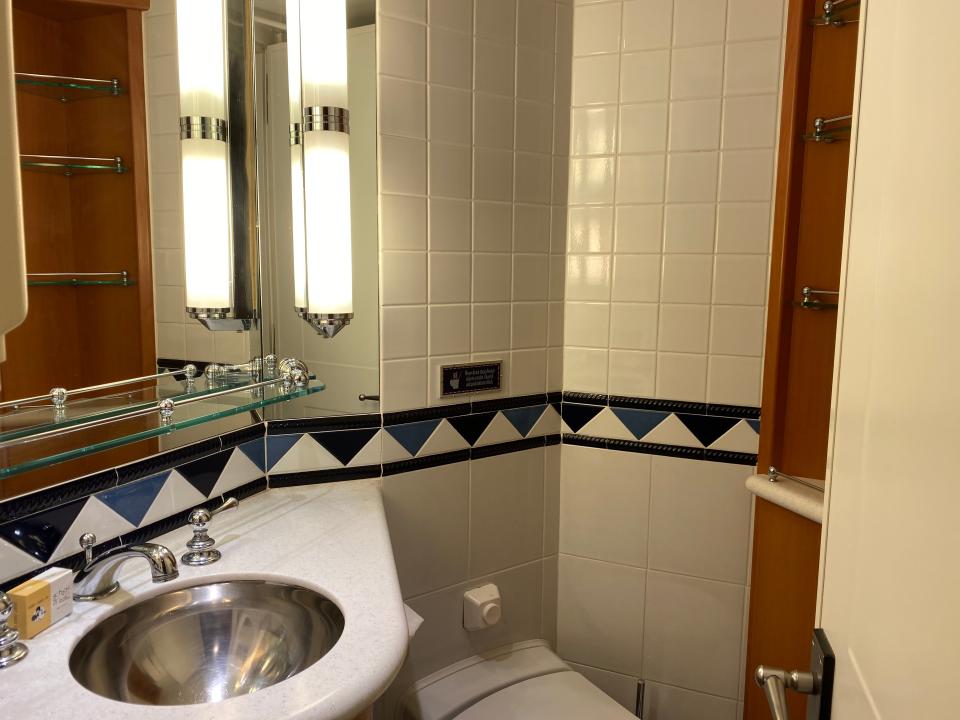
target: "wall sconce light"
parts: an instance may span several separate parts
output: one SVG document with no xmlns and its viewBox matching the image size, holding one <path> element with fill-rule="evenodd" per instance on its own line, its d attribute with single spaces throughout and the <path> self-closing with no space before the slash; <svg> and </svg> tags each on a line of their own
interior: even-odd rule
<svg viewBox="0 0 960 720">
<path fill-rule="evenodd" d="M 295 299 L 298 313 L 323 337 L 332 338 L 353 319 L 353 292 L 347 65 L 346 0 L 309 1 L 288 0 L 287 8 L 289 65 L 291 74 L 291 148 L 297 148 L 294 139 L 299 138 L 299 152 L 291 151 L 291 169 L 293 180 Z M 302 241 L 298 236 L 297 202 L 302 204 L 304 223 Z M 299 72 L 299 88 L 293 88 L 293 72 Z M 293 129 L 298 120 L 302 123 L 300 134 Z M 302 167 L 302 176 L 298 176 L 298 159 Z M 303 196 L 297 196 L 300 182 Z"/>
<path fill-rule="evenodd" d="M 249 330 L 255 316 L 256 237 L 251 213 L 256 204 L 250 199 L 250 188 L 255 188 L 248 159 L 252 145 L 252 91 L 244 67 L 250 44 L 245 40 L 252 13 L 240 0 L 176 0 L 177 15 L 183 227 L 187 314 L 212 330 Z M 228 51 L 245 61 L 227 64 Z"/>
</svg>

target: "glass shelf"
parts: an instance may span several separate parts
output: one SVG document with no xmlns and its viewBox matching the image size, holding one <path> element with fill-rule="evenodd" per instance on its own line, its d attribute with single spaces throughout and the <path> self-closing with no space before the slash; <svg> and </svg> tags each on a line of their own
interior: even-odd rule
<svg viewBox="0 0 960 720">
<path fill-rule="evenodd" d="M 131 286 L 136 285 L 136 280 L 131 279 L 121 280 L 84 280 L 73 278 L 64 280 L 28 280 L 27 287 L 76 287 L 99 286 Z"/>
<path fill-rule="evenodd" d="M 123 397 L 136 396 L 120 407 L 116 405 L 118 396 L 103 397 L 68 403 L 66 412 L 76 412 L 74 417 L 50 420 L 55 411 L 49 405 L 24 408 L 1 418 L 4 430 L 0 434 L 0 449 L 5 459 L 5 466 L 0 468 L 0 479 L 148 439 L 160 437 L 222 418 L 233 416 L 323 391 L 326 385 L 312 378 L 307 387 L 285 389 L 279 380 L 276 384 L 249 390 L 243 389 L 247 382 L 237 387 L 237 391 L 229 394 L 220 394 L 228 385 L 216 385 L 184 392 L 186 384 L 180 381 L 173 381 L 161 389 L 162 384 L 140 391 L 123 393 Z M 196 402 L 178 404 L 170 421 L 164 423 L 156 410 L 157 399 L 168 398 L 175 401 L 198 398 Z M 53 429 L 71 431 L 51 437 L 41 435 Z M 16 421 L 25 422 L 30 417 L 29 426 L 16 428 Z M 139 416 L 129 417 L 135 411 L 143 411 Z M 112 407 L 103 406 L 112 402 Z"/>
<path fill-rule="evenodd" d="M 117 79 L 97 79 L 27 73 L 15 73 L 16 85 L 26 92 L 54 99 L 64 103 L 69 102 L 108 96 L 119 96 L 125 92 Z"/>
<path fill-rule="evenodd" d="M 28 170 L 59 174 L 70 176 L 83 174 L 106 173 L 122 174 L 127 170 L 120 157 L 109 158 L 91 157 L 30 155 L 21 154 L 20 159 L 21 168 Z"/>
</svg>

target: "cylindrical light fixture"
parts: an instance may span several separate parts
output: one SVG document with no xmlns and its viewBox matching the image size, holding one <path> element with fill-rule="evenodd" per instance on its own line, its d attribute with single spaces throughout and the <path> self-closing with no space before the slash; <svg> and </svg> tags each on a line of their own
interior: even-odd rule
<svg viewBox="0 0 960 720">
<path fill-rule="evenodd" d="M 291 204 L 291 230 L 293 250 L 294 294 L 295 311 L 304 318 L 307 311 L 306 249 L 303 158 L 302 132 L 303 128 L 303 116 L 301 98 L 300 0 L 286 0 L 288 79 L 290 130 Z"/>
<path fill-rule="evenodd" d="M 306 262 L 306 311 L 303 316 L 323 337 L 333 337 L 353 319 L 352 237 L 351 228 L 346 12 L 345 0 L 312 0 L 300 3 L 299 19 L 301 92 L 303 108 L 302 148 L 303 152 Z"/>
<path fill-rule="evenodd" d="M 177 0 L 177 28 L 180 95 L 180 121 L 183 222 L 187 314 L 202 321 L 228 318 L 232 310 L 234 277 L 228 182 L 228 162 L 225 54 L 225 15 L 224 0 Z"/>
</svg>

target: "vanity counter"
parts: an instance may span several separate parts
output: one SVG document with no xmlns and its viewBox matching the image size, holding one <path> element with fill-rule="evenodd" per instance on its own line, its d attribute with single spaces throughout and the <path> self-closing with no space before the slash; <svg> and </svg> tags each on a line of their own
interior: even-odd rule
<svg viewBox="0 0 960 720">
<path fill-rule="evenodd" d="M 407 624 L 377 479 L 268 490 L 241 502 L 239 509 L 218 514 L 209 527 L 223 556 L 220 561 L 201 568 L 179 563 L 180 578 L 166 583 L 152 584 L 146 561 L 135 557 L 123 565 L 117 576 L 122 589 L 101 601 L 75 603 L 73 614 L 28 642 L 29 655 L 16 665 L 0 671 L 0 690 L 5 716 L 12 718 L 64 717 L 121 720 L 170 720 L 189 716 L 193 720 L 272 720 L 276 719 L 351 720 L 370 706 L 388 686 L 403 663 L 408 641 Z M 96 695 L 79 684 L 69 672 L 69 655 L 79 639 L 98 622 L 122 608 L 149 597 L 184 587 L 235 579 L 259 579 L 298 585 L 323 593 L 340 607 L 346 621 L 341 638 L 325 657 L 293 677 L 252 694 L 203 705 L 151 706 L 123 703 Z M 188 525 L 153 540 L 169 548 L 179 558 L 192 534 Z"/>
</svg>

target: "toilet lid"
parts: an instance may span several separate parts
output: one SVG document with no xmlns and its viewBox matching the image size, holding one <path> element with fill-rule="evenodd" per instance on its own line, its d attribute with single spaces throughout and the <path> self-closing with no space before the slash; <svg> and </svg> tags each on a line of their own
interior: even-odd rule
<svg viewBox="0 0 960 720">
<path fill-rule="evenodd" d="M 456 716 L 456 720 L 636 720 L 636 716 L 628 711 L 576 672 L 564 671 L 537 677 L 509 686 L 483 699 Z"/>
</svg>

